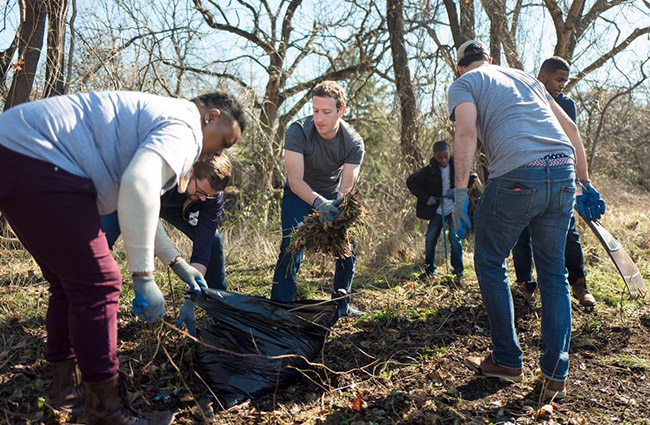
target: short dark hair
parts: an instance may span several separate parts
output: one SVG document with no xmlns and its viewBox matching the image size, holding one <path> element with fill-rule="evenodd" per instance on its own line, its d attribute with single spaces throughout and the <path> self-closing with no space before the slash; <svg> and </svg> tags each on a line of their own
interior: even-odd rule
<svg viewBox="0 0 650 425">
<path fill-rule="evenodd" d="M 540 73 L 545 72 L 543 73 L 551 74 L 559 70 L 570 72 L 570 64 L 564 59 L 558 56 L 554 56 L 545 60 L 542 64 L 540 68 Z"/>
<path fill-rule="evenodd" d="M 477 54 L 464 57 L 463 59 L 458 62 L 458 65 L 461 66 L 465 67 L 476 61 L 480 61 L 487 60 L 489 56 L 485 53 L 479 53 L 481 54 Z"/>
<path fill-rule="evenodd" d="M 229 158 L 225 153 L 220 155 L 216 155 L 208 159 L 195 163 L 193 167 L 194 176 L 199 179 L 207 179 L 211 187 L 216 191 L 223 191 L 230 181 L 231 173 L 231 162 Z"/>
<path fill-rule="evenodd" d="M 323 97 L 330 97 L 336 101 L 336 106 L 337 110 L 339 110 L 346 105 L 347 101 L 345 90 L 337 83 L 334 81 L 329 80 L 325 80 L 320 83 L 313 88 L 312 93 L 312 99 L 314 96 Z"/>
<path fill-rule="evenodd" d="M 449 149 L 448 144 L 446 141 L 442 140 L 435 142 L 433 146 L 433 151 L 436 152 L 446 151 Z"/>
<path fill-rule="evenodd" d="M 215 92 L 203 94 L 191 100 L 207 107 L 219 109 L 220 111 L 225 112 L 234 120 L 238 123 L 241 131 L 243 133 L 247 125 L 245 115 L 244 108 L 240 101 L 231 94 L 223 91 L 215 91 Z"/>
</svg>

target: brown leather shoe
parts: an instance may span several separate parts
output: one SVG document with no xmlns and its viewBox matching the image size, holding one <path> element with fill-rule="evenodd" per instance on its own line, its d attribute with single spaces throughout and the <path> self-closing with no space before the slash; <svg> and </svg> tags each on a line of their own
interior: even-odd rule
<svg viewBox="0 0 650 425">
<path fill-rule="evenodd" d="M 469 357 L 465 358 L 464 363 L 469 369 L 480 375 L 491 377 L 495 377 L 504 380 L 515 382 L 520 382 L 523 376 L 521 368 L 516 369 L 508 368 L 498 365 L 492 358 L 491 352 L 485 358 L 477 357 Z"/>
<path fill-rule="evenodd" d="M 75 422 L 84 414 L 84 393 L 81 376 L 76 359 L 72 359 L 67 361 L 50 363 L 53 380 L 53 384 L 51 394 L 50 405 L 56 410 L 58 414 L 66 417 L 60 419 L 66 421 Z"/>
<path fill-rule="evenodd" d="M 566 397 L 566 381 L 557 381 L 544 378 L 543 391 L 543 401 L 554 399 L 562 399 Z"/>
<path fill-rule="evenodd" d="M 87 424 L 92 425 L 168 425 L 172 423 L 173 419 L 172 413 L 168 411 L 160 411 L 152 412 L 142 417 L 136 414 L 130 409 L 121 395 L 118 386 L 118 373 L 108 380 L 100 382 L 84 382 L 84 386 L 86 394 Z"/>
<path fill-rule="evenodd" d="M 572 291 L 573 295 L 579 302 L 581 306 L 586 307 L 595 307 L 596 301 L 592 294 L 590 294 L 586 286 L 586 282 L 584 277 L 582 277 L 577 279 L 575 283 L 572 286 Z"/>
<path fill-rule="evenodd" d="M 528 288 L 528 282 L 522 281 L 524 282 L 517 281 L 516 284 L 517 285 L 516 294 L 517 294 L 522 297 L 524 301 L 528 302 L 531 301 L 534 296 L 536 292 L 536 288 L 531 292 Z"/>
</svg>

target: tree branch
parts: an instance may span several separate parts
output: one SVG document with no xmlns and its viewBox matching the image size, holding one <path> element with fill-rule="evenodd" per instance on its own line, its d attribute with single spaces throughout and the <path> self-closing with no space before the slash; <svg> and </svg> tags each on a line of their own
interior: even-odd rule
<svg viewBox="0 0 650 425">
<path fill-rule="evenodd" d="M 215 29 L 232 33 L 241 37 L 253 43 L 263 49 L 269 55 L 274 53 L 274 47 L 252 33 L 231 25 L 219 23 L 215 21 L 212 13 L 208 10 L 204 8 L 201 0 L 192 0 L 196 10 L 200 12 L 208 26 Z"/>
<path fill-rule="evenodd" d="M 278 47 L 278 54 L 283 58 L 285 57 L 287 49 L 289 45 L 289 39 L 293 28 L 291 24 L 292 22 L 293 16 L 297 8 L 302 2 L 302 0 L 291 0 L 291 1 L 285 13 L 281 29 L 281 34 L 280 43 Z"/>
<path fill-rule="evenodd" d="M 374 70 L 374 65 L 371 65 L 370 61 L 364 61 L 364 62 L 338 70 L 333 70 L 319 76 L 311 80 L 299 83 L 291 87 L 286 89 L 281 93 L 280 98 L 284 100 L 304 90 L 308 90 L 320 82 L 327 80 L 333 80 L 337 81 L 342 80 L 353 74 Z"/>
<path fill-rule="evenodd" d="M 650 26 L 642 28 L 637 28 L 622 42 L 603 55 L 578 73 L 567 85 L 565 90 L 569 91 L 580 81 L 587 75 L 602 66 L 607 61 L 625 49 L 637 38 L 643 35 L 650 33 Z"/>
<path fill-rule="evenodd" d="M 562 16 L 562 12 L 555 0 L 543 0 L 551 16 L 555 29 L 558 34 L 564 31 L 564 22 Z"/>
</svg>

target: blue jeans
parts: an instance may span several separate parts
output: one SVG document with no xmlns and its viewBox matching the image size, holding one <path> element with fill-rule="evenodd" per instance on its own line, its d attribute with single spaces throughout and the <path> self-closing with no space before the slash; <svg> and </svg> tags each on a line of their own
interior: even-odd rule
<svg viewBox="0 0 650 425">
<path fill-rule="evenodd" d="M 443 226 L 442 222 L 443 216 L 439 214 L 435 213 L 429 223 L 425 238 L 425 273 L 432 274 L 436 271 L 435 258 L 435 250 L 437 242 Z M 446 228 L 448 231 L 448 239 L 450 244 L 451 258 L 451 263 L 453 270 L 453 274 L 462 276 L 463 272 L 462 247 L 459 239 L 455 231 L 451 213 L 444 218 Z"/>
<path fill-rule="evenodd" d="M 530 240 L 530 234 L 527 227 L 521 234 L 515 246 L 512 251 L 513 259 L 517 282 L 525 282 L 528 292 L 534 292 L 537 286 L 536 282 L 533 278 L 533 263 L 532 246 Z M 572 215 L 570 221 L 566 242 L 565 253 L 565 265 L 568 271 L 568 281 L 570 285 L 575 284 L 578 279 L 586 277 L 583 254 L 578 232 L 576 226 L 576 220 L 574 215 Z"/>
<path fill-rule="evenodd" d="M 213 238 L 211 248 L 210 258 L 205 275 L 207 286 L 213 289 L 227 290 L 227 285 L 225 277 L 225 262 L 222 239 L 217 229 Z M 161 208 L 161 217 L 185 234 L 189 238 L 194 242 L 194 236 L 196 232 L 196 228 L 188 223 L 182 216 L 182 210 L 178 208 Z M 106 234 L 106 238 L 109 246 L 112 250 L 114 244 L 121 232 L 118 219 L 117 211 L 100 217 L 102 228 Z"/>
<path fill-rule="evenodd" d="M 292 254 L 289 248 L 290 238 L 298 223 L 303 222 L 304 218 L 315 210 L 291 191 L 289 187 L 285 185 L 281 208 L 282 238 L 279 257 L 276 264 L 271 295 L 272 300 L 288 302 L 294 301 L 296 285 L 296 276 L 304 256 L 304 249 Z M 336 258 L 335 273 L 333 283 L 333 294 L 339 289 L 344 289 L 350 294 L 355 271 L 356 255 L 356 249 L 353 244 L 352 250 L 353 254 L 350 258 Z M 324 196 L 329 199 L 335 199 L 336 195 Z M 350 301 L 347 296 L 344 303 Z"/>
<path fill-rule="evenodd" d="M 528 227 L 531 235 L 535 263 L 537 267 L 542 306 L 542 337 L 545 344 L 545 350 L 540 359 L 542 373 L 549 379 L 564 381 L 568 375 L 569 363 L 568 353 L 571 333 L 571 310 L 564 256 L 566 237 L 575 197 L 574 166 L 557 166 L 559 167 L 519 168 L 495 179 L 489 179 L 484 192 L 478 201 L 475 216 L 475 267 L 484 304 L 489 320 L 493 347 L 493 358 L 497 364 L 509 368 L 521 368 L 523 354 L 515 331 L 513 303 L 506 271 L 505 261 L 524 228 Z"/>
</svg>

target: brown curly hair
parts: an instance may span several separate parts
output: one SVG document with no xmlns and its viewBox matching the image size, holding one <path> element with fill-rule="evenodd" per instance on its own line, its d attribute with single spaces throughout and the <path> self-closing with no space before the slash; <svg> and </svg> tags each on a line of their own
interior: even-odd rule
<svg viewBox="0 0 650 425">
<path fill-rule="evenodd" d="M 339 84 L 334 81 L 329 80 L 325 80 L 320 83 L 313 88 L 312 93 L 312 97 L 316 96 L 321 97 L 328 97 L 332 98 L 336 101 L 336 106 L 338 111 L 347 104 L 347 98 L 345 91 Z"/>
</svg>

